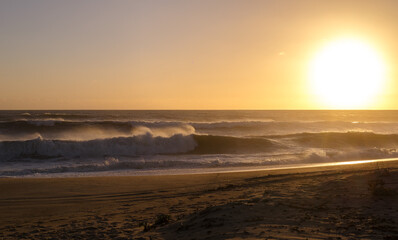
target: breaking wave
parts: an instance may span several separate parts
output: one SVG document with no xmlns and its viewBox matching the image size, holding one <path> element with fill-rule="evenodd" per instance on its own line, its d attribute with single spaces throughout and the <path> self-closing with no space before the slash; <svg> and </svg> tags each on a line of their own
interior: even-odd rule
<svg viewBox="0 0 398 240">
<path fill-rule="evenodd" d="M 155 136 L 169 137 L 176 134 L 180 134 L 187 135 L 192 134 L 196 131 L 191 125 L 177 122 L 154 122 L 132 121 L 66 121 L 62 119 L 42 119 L 40 120 L 24 120 L 0 122 L 0 140 L 11 140 L 30 139 L 34 136 L 39 135 L 45 139 L 64 140 L 92 140 L 102 138 L 127 137 L 149 133 Z"/>
<path fill-rule="evenodd" d="M 193 129 L 177 127 L 173 129 L 167 128 L 161 132 L 145 127 L 135 128 L 134 134 L 127 137 L 117 137 L 88 140 L 56 140 L 46 139 L 40 136 L 34 139 L 19 141 L 0 141 L 0 159 L 4 161 L 20 158 L 43 158 L 64 157 L 68 158 L 85 157 L 126 156 L 154 155 L 159 154 L 241 154 L 272 153 L 278 151 L 282 151 L 295 154 L 305 152 L 309 149 L 326 149 L 334 154 L 333 158 L 337 158 L 332 150 L 345 150 L 351 152 L 377 149 L 398 149 L 398 134 L 377 134 L 369 132 L 354 132 L 338 133 L 334 132 L 318 133 L 306 133 L 257 137 L 239 137 L 192 134 Z M 381 150 L 378 155 L 384 155 Z M 396 153 L 392 150 L 388 153 Z"/>
<path fill-rule="evenodd" d="M 177 134 L 170 137 L 156 137 L 149 133 L 143 135 L 128 137 L 122 137 L 81 141 L 59 140 L 46 140 L 39 137 L 33 140 L 19 141 L 6 141 L 0 142 L 0 159 L 5 160 L 10 160 L 18 158 L 47 158 L 64 157 L 69 158 L 92 157 L 115 156 L 132 156 L 143 155 L 166 154 L 174 154 L 192 151 L 197 146 L 192 136 L 185 136 L 181 134 Z"/>
<path fill-rule="evenodd" d="M 345 134 L 350 131 L 357 132 L 362 132 L 369 131 L 378 134 L 385 134 L 398 133 L 398 123 L 370 122 L 325 121 L 317 121 L 313 122 L 305 121 L 282 121 L 266 120 L 256 121 L 252 120 L 230 121 L 197 122 L 183 121 L 152 121 L 136 120 L 132 121 L 126 120 L 79 120 L 67 118 L 61 114 L 49 114 L 42 118 L 29 118 L 6 121 L 0 121 L 0 140 L 19 140 L 23 139 L 27 140 L 32 139 L 32 136 L 39 135 L 46 139 L 67 140 L 92 140 L 100 138 L 127 137 L 133 135 L 138 135 L 144 132 L 151 132 L 152 135 L 168 137 L 174 134 L 195 134 L 207 135 L 240 137 L 261 136 L 269 137 L 275 135 L 280 135 L 283 137 L 290 134 L 293 137 L 302 138 L 303 142 L 307 141 L 309 142 L 326 136 L 307 135 L 312 133 L 316 134 L 324 132 Z M 330 138 L 339 137 L 337 136 L 329 136 Z M 299 136 L 304 133 L 309 133 L 306 135 Z"/>
</svg>

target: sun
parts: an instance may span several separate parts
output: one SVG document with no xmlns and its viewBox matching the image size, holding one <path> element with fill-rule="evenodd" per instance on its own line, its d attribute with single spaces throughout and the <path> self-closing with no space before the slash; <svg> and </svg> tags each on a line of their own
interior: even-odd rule
<svg viewBox="0 0 398 240">
<path fill-rule="evenodd" d="M 311 88 L 323 104 L 330 108 L 337 109 L 361 109 L 369 107 L 377 99 L 375 99 L 383 90 L 386 80 L 386 68 L 384 63 L 376 50 L 364 42 L 357 39 L 346 38 L 333 41 L 326 45 L 314 58 L 310 65 L 309 77 Z"/>
</svg>

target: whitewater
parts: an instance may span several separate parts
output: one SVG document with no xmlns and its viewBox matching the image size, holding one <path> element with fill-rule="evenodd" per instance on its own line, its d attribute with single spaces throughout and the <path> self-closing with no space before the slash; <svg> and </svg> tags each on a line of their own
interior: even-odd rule
<svg viewBox="0 0 398 240">
<path fill-rule="evenodd" d="M 371 159 L 386 159 L 398 157 L 398 111 L 165 111 L 157 111 L 0 111 L 0 177 L 60 177 L 162 174 L 212 172 L 253 168 L 276 168 L 308 164 L 318 164 Z"/>
</svg>

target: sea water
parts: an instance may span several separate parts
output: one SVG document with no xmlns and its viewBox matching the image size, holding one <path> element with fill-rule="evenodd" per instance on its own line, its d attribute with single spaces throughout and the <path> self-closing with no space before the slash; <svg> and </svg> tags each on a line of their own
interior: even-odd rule
<svg viewBox="0 0 398 240">
<path fill-rule="evenodd" d="M 57 177 L 160 174 L 195 173 L 267 168 L 271 169 L 295 166 L 370 159 L 398 158 L 398 111 L 233 111 L 144 111 L 0 111 L 0 177 Z"/>
</svg>

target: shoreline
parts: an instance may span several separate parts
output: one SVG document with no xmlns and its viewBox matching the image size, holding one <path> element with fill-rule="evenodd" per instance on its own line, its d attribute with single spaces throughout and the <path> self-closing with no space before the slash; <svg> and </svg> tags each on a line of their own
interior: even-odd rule
<svg viewBox="0 0 398 240">
<path fill-rule="evenodd" d="M 182 175 L 117 176 L 69 178 L 0 178 L 0 210 L 3 216 L 0 221 L 0 238 L 13 239 L 27 238 L 38 239 L 46 237 L 63 238 L 120 238 L 166 239 L 194 237 L 201 239 L 208 235 L 212 239 L 221 239 L 224 233 L 228 236 L 269 236 L 289 237 L 296 236 L 345 236 L 348 232 L 329 232 L 320 225 L 325 214 L 334 216 L 344 222 L 344 216 L 351 213 L 355 221 L 359 213 L 369 211 L 377 205 L 377 212 L 368 213 L 377 217 L 387 213 L 389 220 L 397 219 L 398 209 L 395 196 L 383 198 L 374 202 L 373 197 L 369 194 L 368 183 L 381 168 L 391 173 L 390 182 L 398 180 L 398 160 L 387 161 L 359 163 L 351 165 L 344 164 L 329 166 L 286 169 Z M 308 215 L 321 217 L 302 229 L 297 220 Z M 331 201 L 327 210 L 308 207 L 322 205 L 324 201 Z M 164 224 L 155 224 L 160 213 L 167 217 Z M 363 237 L 361 231 L 347 230 L 356 237 Z M 388 236 L 395 236 L 397 229 L 393 227 Z M 381 236 L 382 231 L 375 231 L 373 236 Z M 297 227 L 306 232 L 290 231 Z M 352 205 L 349 210 L 345 210 L 344 205 Z M 396 189 L 397 185 L 392 184 L 387 186 Z M 150 227 L 148 231 L 144 231 L 145 224 Z M 354 184 L 356 188 L 350 189 Z"/>
<path fill-rule="evenodd" d="M 58 173 L 50 174 L 44 176 L 40 175 L 34 176 L 30 175 L 26 176 L 6 176 L 0 177 L 0 179 L 32 179 L 73 178 L 85 178 L 118 177 L 131 177 L 154 176 L 168 176 L 189 175 L 234 173 L 258 171 L 275 171 L 289 169 L 315 168 L 324 167 L 346 165 L 351 165 L 369 163 L 381 163 L 394 161 L 398 161 L 398 158 L 383 158 L 379 159 L 366 159 L 334 162 L 318 163 L 311 163 L 289 164 L 283 165 L 279 164 L 263 166 L 254 166 L 232 167 L 197 168 L 177 169 L 153 169 L 143 170 L 107 171 L 107 175 L 100 175 L 105 172 L 84 172 L 85 175 L 80 175 L 80 173 L 65 173 L 63 176 Z"/>
</svg>

